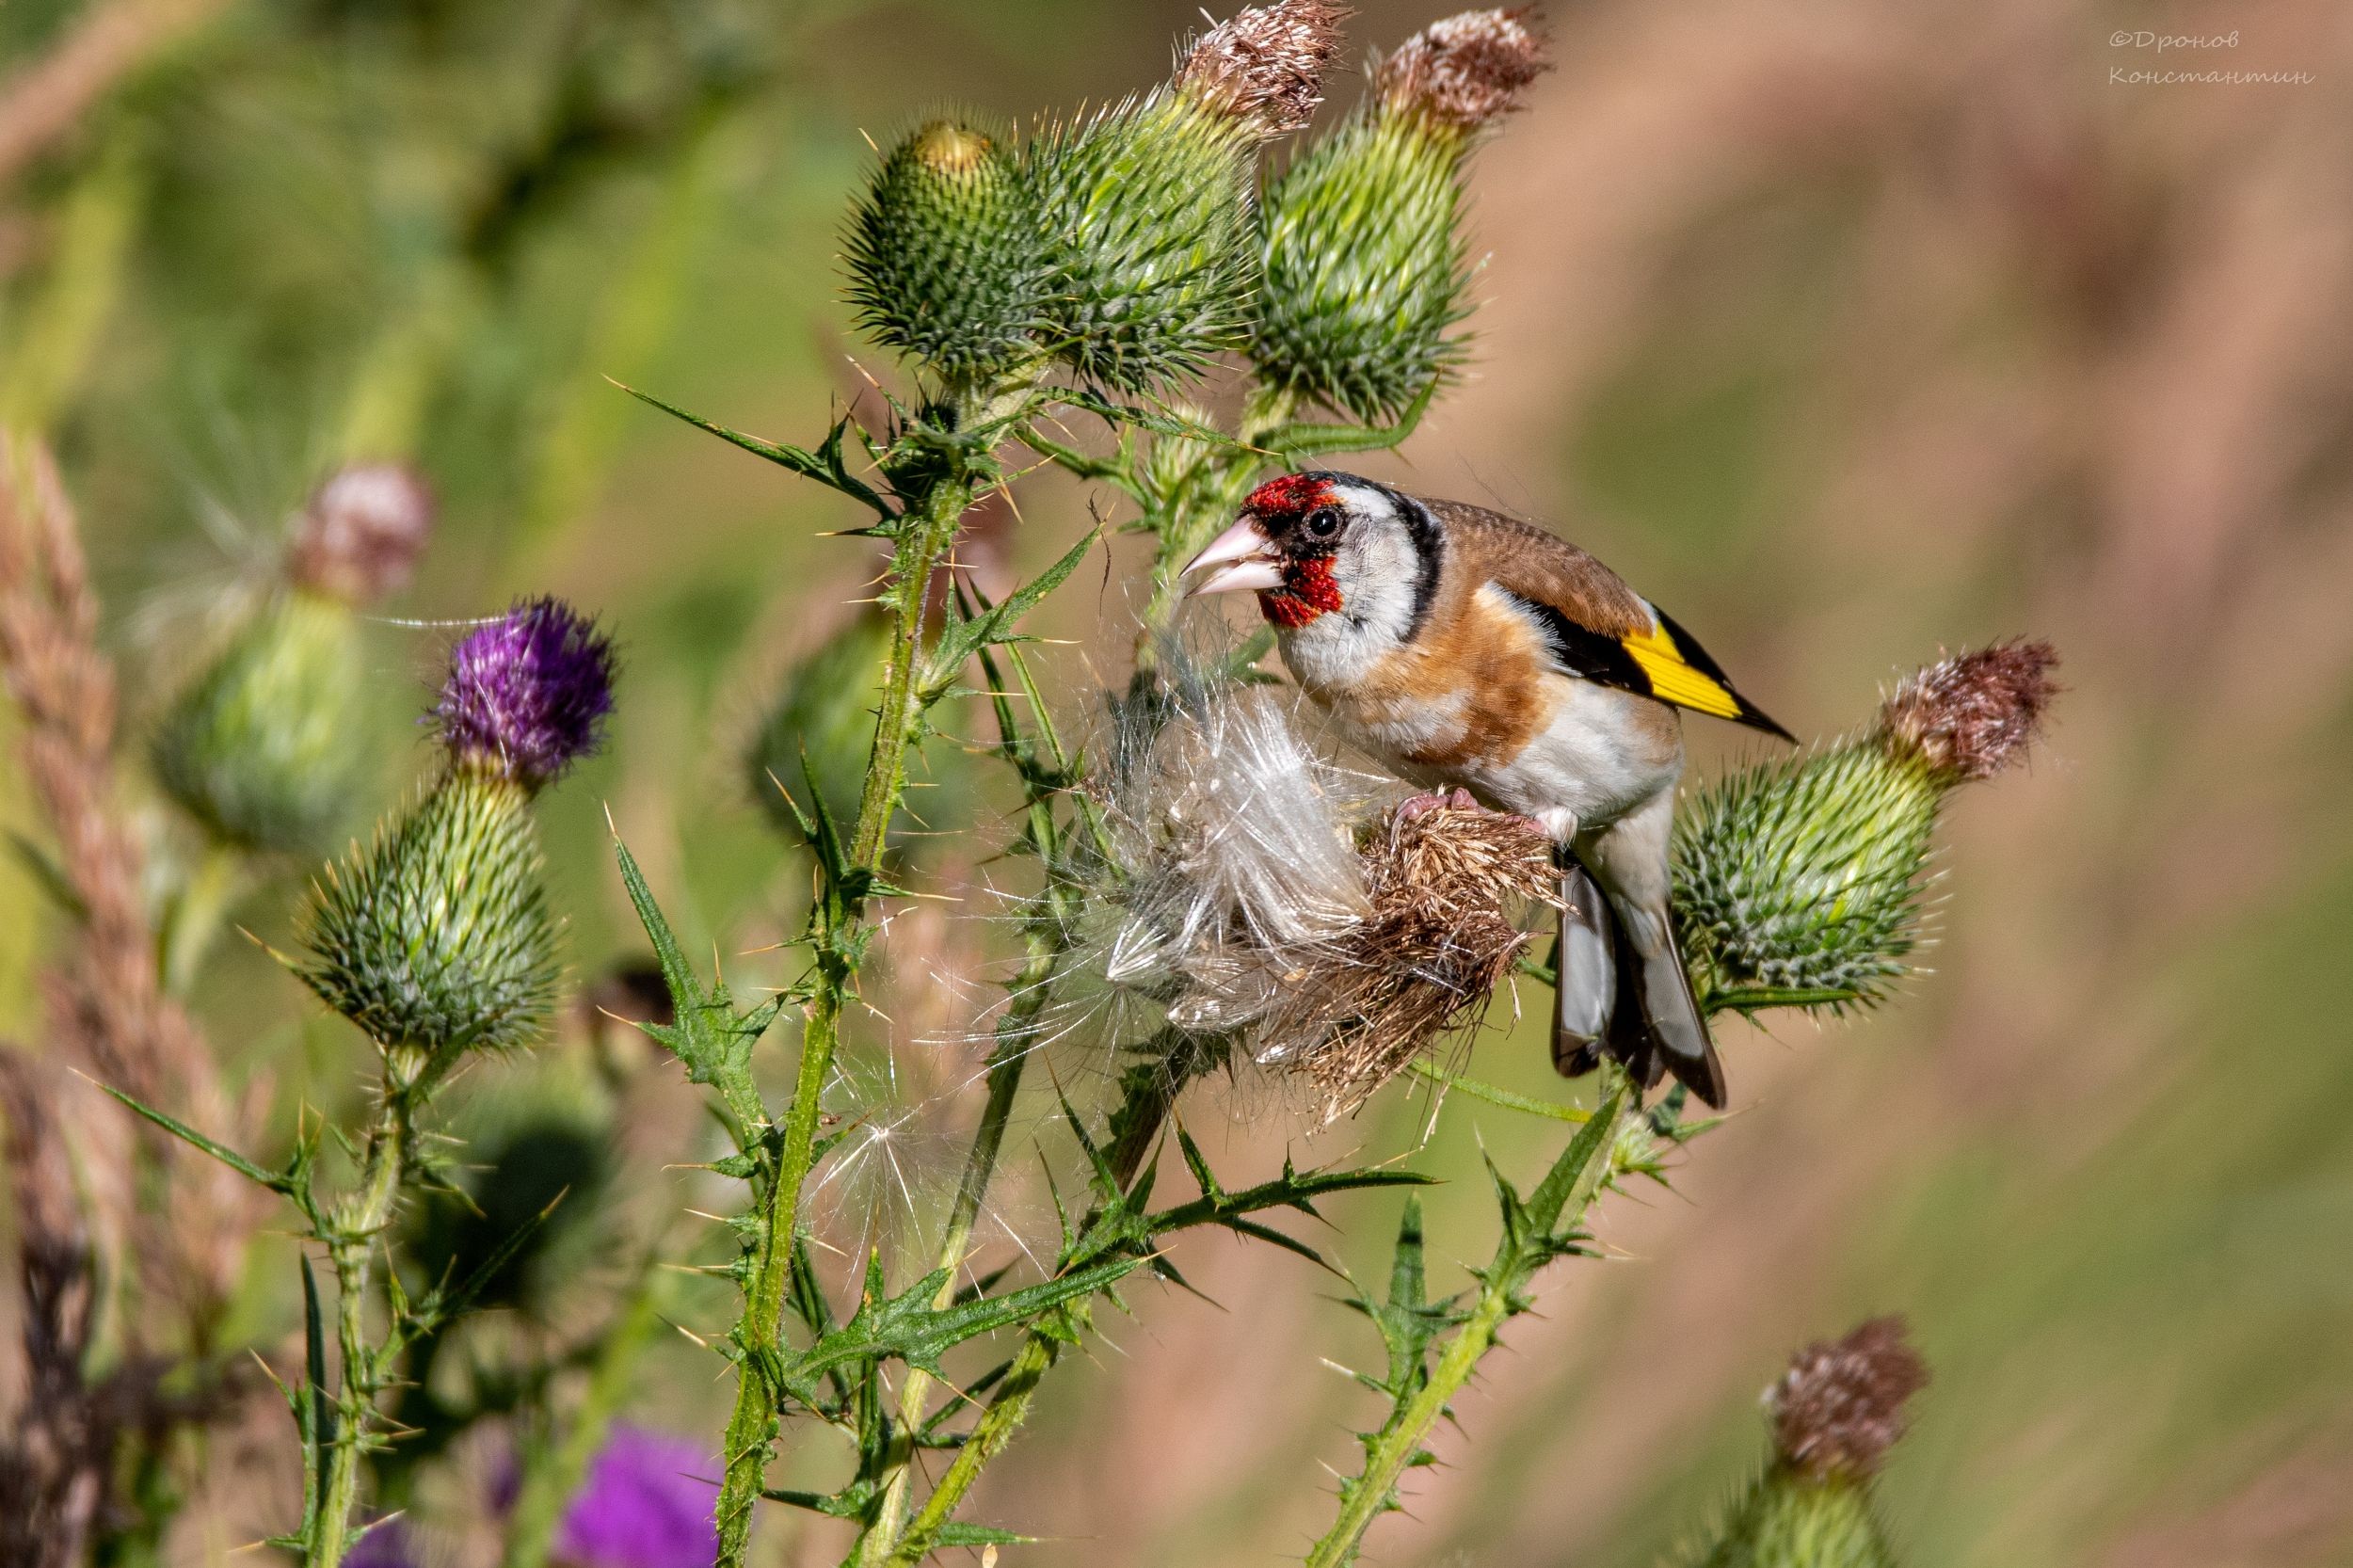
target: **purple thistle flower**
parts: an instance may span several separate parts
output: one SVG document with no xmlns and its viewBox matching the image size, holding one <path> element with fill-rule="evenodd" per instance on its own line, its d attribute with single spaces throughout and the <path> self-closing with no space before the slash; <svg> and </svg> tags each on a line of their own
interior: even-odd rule
<svg viewBox="0 0 2353 1568">
<path fill-rule="evenodd" d="M 373 1524 L 350 1545 L 343 1559 L 343 1568 L 419 1568 L 422 1559 L 413 1534 L 405 1518 L 395 1517 Z"/>
<path fill-rule="evenodd" d="M 533 789 L 544 786 L 600 744 L 602 721 L 613 709 L 614 653 L 611 639 L 563 601 L 545 598 L 519 602 L 507 615 L 471 632 L 452 649 L 448 675 L 430 716 L 453 756 L 488 762 Z"/>
<path fill-rule="evenodd" d="M 718 1544 L 714 1514 L 719 1462 L 695 1443 L 637 1427 L 616 1425 L 562 1521 L 552 1558 L 569 1568 L 706 1568 L 715 1558 Z"/>
</svg>

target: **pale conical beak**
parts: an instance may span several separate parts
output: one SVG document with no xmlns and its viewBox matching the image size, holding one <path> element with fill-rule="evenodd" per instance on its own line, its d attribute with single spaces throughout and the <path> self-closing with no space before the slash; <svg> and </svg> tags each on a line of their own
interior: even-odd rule
<svg viewBox="0 0 2353 1568">
<path fill-rule="evenodd" d="M 1256 521 L 1244 518 L 1217 537 L 1183 568 L 1184 577 L 1206 570 L 1210 574 L 1193 584 L 1187 597 L 1239 591 L 1263 591 L 1283 586 L 1280 557 Z"/>
</svg>

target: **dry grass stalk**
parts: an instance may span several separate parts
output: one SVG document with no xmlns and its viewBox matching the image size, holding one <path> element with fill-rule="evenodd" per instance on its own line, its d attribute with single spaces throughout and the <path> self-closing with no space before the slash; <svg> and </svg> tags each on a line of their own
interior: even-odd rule
<svg viewBox="0 0 2353 1568">
<path fill-rule="evenodd" d="M 1378 822 L 1359 847 L 1372 912 L 1340 936 L 1307 949 L 1282 983 L 1281 998 L 1261 1026 L 1259 1056 L 1305 1076 L 1325 1098 L 1328 1118 L 1347 1113 L 1448 1033 L 1474 1025 L 1530 937 L 1518 919 L 1527 904 L 1558 896 L 1549 838 L 1528 818 L 1480 808 L 1459 792 L 1443 801 L 1408 800 Z"/>
<path fill-rule="evenodd" d="M 95 1385 L 82 1383 L 81 1343 L 95 1311 L 92 1224 L 121 1240 L 148 1303 L 176 1304 L 193 1343 L 200 1347 L 234 1283 L 262 1197 L 230 1171 L 151 1135 L 141 1144 L 168 1178 L 161 1199 L 137 1200 L 131 1162 L 114 1155 L 84 1161 L 92 1177 L 112 1178 L 84 1197 L 69 1176 L 56 1104 L 70 1065 L 234 1138 L 243 1130 L 200 1034 L 161 984 L 139 844 L 118 808 L 112 781 L 115 692 L 112 666 L 96 647 L 97 614 L 71 506 L 46 451 L 0 436 L 0 674 L 23 718 L 18 749 L 33 793 L 55 834 L 55 875 L 74 906 L 74 935 L 42 980 L 50 1027 L 44 1062 L 12 1056 L 0 1064 L 0 1112 L 8 1125 L 5 1152 L 18 1220 L 22 1367 L 12 1376 L 25 1409 L 0 1458 L 9 1521 L 41 1521 L 38 1556 L 6 1560 L 49 1562 L 59 1540 L 79 1541 L 101 1505 L 115 1435 L 127 1428 L 156 1430 L 184 1416 L 156 1400 L 152 1365 L 135 1352 L 119 1373 Z M 130 1314 L 131 1330 L 163 1320 Z"/>
<path fill-rule="evenodd" d="M 23 68 L 0 87 L 0 183 L 11 178 L 26 164 L 79 125 L 89 109 L 128 74 L 223 8 L 224 0 L 114 0 L 80 14 L 45 56 Z"/>
</svg>

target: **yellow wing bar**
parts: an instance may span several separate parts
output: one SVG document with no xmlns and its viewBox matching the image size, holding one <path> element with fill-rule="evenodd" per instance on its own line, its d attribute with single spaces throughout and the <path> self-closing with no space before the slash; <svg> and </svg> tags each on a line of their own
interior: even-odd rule
<svg viewBox="0 0 2353 1568">
<path fill-rule="evenodd" d="M 1651 694 L 1658 699 L 1707 714 L 1733 719 L 1743 717 L 1745 705 L 1719 678 L 1693 665 L 1662 620 L 1649 632 L 1621 639 L 1651 684 Z"/>
</svg>

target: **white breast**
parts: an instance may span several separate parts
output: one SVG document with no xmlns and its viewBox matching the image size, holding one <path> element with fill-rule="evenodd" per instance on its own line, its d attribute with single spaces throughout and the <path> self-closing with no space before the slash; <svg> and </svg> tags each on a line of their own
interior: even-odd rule
<svg viewBox="0 0 2353 1568">
<path fill-rule="evenodd" d="M 1652 700 L 1570 675 L 1547 677 L 1548 694 L 1556 702 L 1552 722 L 1514 758 L 1486 769 L 1471 787 L 1503 808 L 1539 817 L 1557 808 L 1574 812 L 1582 830 L 1611 824 L 1675 785 L 1684 763 L 1679 730 L 1663 744 L 1653 716 L 1636 709 L 1656 707 Z"/>
</svg>

